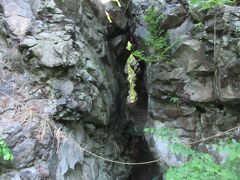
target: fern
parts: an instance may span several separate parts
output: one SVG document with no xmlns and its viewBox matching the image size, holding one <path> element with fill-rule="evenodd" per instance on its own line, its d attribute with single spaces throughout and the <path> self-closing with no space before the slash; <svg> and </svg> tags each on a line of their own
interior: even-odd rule
<svg viewBox="0 0 240 180">
<path fill-rule="evenodd" d="M 132 55 L 141 60 L 146 60 L 146 58 L 143 51 L 135 50 L 137 51 L 132 52 Z"/>
<path fill-rule="evenodd" d="M 168 35 L 166 31 L 167 30 L 161 29 L 162 23 L 162 22 L 164 18 L 163 14 L 159 15 L 158 14 L 154 7 L 151 7 L 147 9 L 145 17 L 144 17 L 147 24 L 147 28 L 150 33 L 150 35 L 147 40 L 148 45 L 152 47 L 153 47 L 154 51 L 155 51 L 155 55 L 151 57 L 149 57 L 149 61 L 153 61 L 166 60 L 167 56 L 168 58 L 169 51 L 167 39 L 168 39 Z"/>
<path fill-rule="evenodd" d="M 147 28 L 150 33 L 150 35 L 145 39 L 148 46 L 152 47 L 154 51 L 154 55 L 150 55 L 148 56 L 144 55 L 144 52 L 138 50 L 133 52 L 133 55 L 139 59 L 149 63 L 150 62 L 155 62 L 167 60 L 168 56 L 169 58 L 170 49 L 173 47 L 168 45 L 168 36 L 169 36 L 166 31 L 166 30 L 160 30 L 164 16 L 162 15 L 157 15 L 159 14 L 155 11 L 154 7 L 151 7 L 146 10 L 145 18 L 144 16 L 144 18 L 147 24 Z"/>
</svg>

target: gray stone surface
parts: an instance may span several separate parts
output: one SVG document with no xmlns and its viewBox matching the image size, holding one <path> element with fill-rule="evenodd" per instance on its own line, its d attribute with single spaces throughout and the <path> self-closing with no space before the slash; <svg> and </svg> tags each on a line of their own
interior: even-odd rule
<svg viewBox="0 0 240 180">
<path fill-rule="evenodd" d="M 104 157 L 130 162 L 128 152 L 122 155 L 126 148 L 126 138 L 119 136 L 118 132 L 110 133 L 108 126 L 119 119 L 124 122 L 123 113 L 117 114 L 117 106 L 124 106 L 127 89 L 127 85 L 124 73 L 118 66 L 119 60 L 116 51 L 125 49 L 126 37 L 115 43 L 115 49 L 108 45 L 106 25 L 107 21 L 103 7 L 98 1 L 84 1 L 84 11 L 77 9 L 75 19 L 73 13 L 78 5 L 74 0 L 65 0 L 65 5 L 59 1 L 46 0 L 42 1 L 29 0 L 11 1 L 1 0 L 0 5 L 3 9 L 4 16 L 0 15 L 0 137 L 5 139 L 12 150 L 14 157 L 12 162 L 0 160 L 0 180 L 36 180 L 40 179 L 59 180 L 75 180 L 82 179 L 97 180 L 126 179 L 129 175 L 131 169 L 121 165 L 112 165 L 91 156 L 82 150 L 81 146 Z M 78 23 L 75 28 L 74 24 L 76 18 Z M 5 20 L 8 28 L 3 25 Z M 118 34 L 111 38 L 115 39 Z"/>
<path fill-rule="evenodd" d="M 76 64 L 78 60 L 79 56 L 77 52 L 74 52 L 74 50 L 72 46 L 72 40 L 66 41 L 65 42 L 63 38 L 64 34 L 65 33 L 60 31 L 59 33 L 42 33 L 38 35 L 38 41 L 37 45 L 31 48 L 30 50 L 35 58 L 33 61 L 37 61 L 36 60 L 40 62 L 32 62 L 49 67 L 68 66 L 72 66 Z"/>
<path fill-rule="evenodd" d="M 184 22 L 185 18 L 186 18 L 187 12 L 184 7 L 180 4 L 172 4 L 174 5 L 170 5 L 166 6 L 166 11 L 165 9 L 164 14 L 163 18 L 164 18 L 163 22 L 163 26 L 168 29 L 176 27 L 180 25 Z"/>
<path fill-rule="evenodd" d="M 170 35 L 170 42 L 175 44 L 168 62 L 148 63 L 143 79 L 147 81 L 148 105 L 148 121 L 153 122 L 152 127 L 169 127 L 176 128 L 181 136 L 187 141 L 203 138 L 233 127 L 239 122 L 240 86 L 240 72 L 239 57 L 240 53 L 239 36 L 239 7 L 226 6 L 224 11 L 220 11 L 221 15 L 217 20 L 216 32 L 218 36 L 214 39 L 214 11 L 202 15 L 201 20 L 206 20 L 200 28 L 181 5 L 177 1 L 133 0 L 129 5 L 129 10 L 125 14 L 123 10 L 127 5 L 128 1 L 122 1 L 122 7 L 111 6 L 107 9 L 113 19 L 113 24 L 108 24 L 104 7 L 98 0 L 84 1 L 64 0 L 64 2 L 49 0 L 0 0 L 1 11 L 0 18 L 0 137 L 6 140 L 13 152 L 14 158 L 12 162 L 0 160 L 0 179 L 9 180 L 47 179 L 52 180 L 76 180 L 80 179 L 99 180 L 128 179 L 131 168 L 127 166 L 107 163 L 84 152 L 81 146 L 101 156 L 120 161 L 131 161 L 127 141 L 119 132 L 126 120 L 125 104 L 128 91 L 127 75 L 123 72 L 128 54 L 125 48 L 130 35 L 136 49 L 152 52 L 146 45 L 145 39 L 149 35 L 144 18 L 145 11 L 150 5 L 154 6 L 159 14 L 165 14 L 163 26 Z M 163 169 L 183 163 L 186 159 L 174 155 L 169 148 L 169 142 L 159 141 L 156 137 L 146 136 L 151 150 L 156 158 L 162 158 L 159 164 Z M 172 97 L 178 98 L 178 102 L 171 102 Z M 222 31 L 223 23 L 227 25 L 227 29 Z"/>
<path fill-rule="evenodd" d="M 239 26 L 239 7 L 226 6 L 225 9 L 214 9 L 205 14 L 203 13 L 198 13 L 203 21 L 202 25 L 196 23 L 190 19 L 183 7 L 176 1 L 167 1 L 169 4 L 163 1 L 157 5 L 152 1 L 147 1 L 137 0 L 132 2 L 131 12 L 134 17 L 134 27 L 133 34 L 137 42 L 135 48 L 147 52 L 152 52 L 151 49 L 145 46 L 144 37 L 148 36 L 147 27 L 143 17 L 145 9 L 152 4 L 159 14 L 165 14 L 165 22 L 160 28 L 164 29 L 169 33 L 170 37 L 169 42 L 176 45 L 171 50 L 171 54 L 167 62 L 148 63 L 146 71 L 148 98 L 148 113 L 150 125 L 152 128 L 163 127 L 176 128 L 183 139 L 187 141 L 192 141 L 210 136 L 235 126 L 239 123 L 239 87 L 239 42 L 239 33 L 235 33 Z M 154 137 L 146 136 L 150 147 L 156 158 L 161 158 L 160 167 L 165 169 L 169 166 L 175 166 L 184 161 L 175 156 L 168 148 L 168 142 L 162 141 Z M 214 15 L 219 14 L 216 20 L 215 29 L 217 33 L 214 40 Z M 170 99 L 175 97 L 179 99 L 174 104 Z"/>
<path fill-rule="evenodd" d="M 35 46 L 37 44 L 37 40 L 34 38 L 30 36 L 26 38 L 20 43 L 20 46 L 24 47 L 28 47 L 29 48 Z"/>
<path fill-rule="evenodd" d="M 33 18 L 32 10 L 31 8 L 30 1 L 18 0 L 1 0 L 0 3 L 3 8 L 4 12 L 4 16 L 6 17 L 6 21 L 8 25 L 8 26 L 12 33 L 20 37 L 24 35 L 29 27 L 31 23 L 31 19 Z"/>
</svg>

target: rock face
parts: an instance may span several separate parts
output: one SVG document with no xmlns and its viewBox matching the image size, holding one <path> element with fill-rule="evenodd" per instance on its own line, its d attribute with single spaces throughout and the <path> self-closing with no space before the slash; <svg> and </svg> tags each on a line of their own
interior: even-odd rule
<svg viewBox="0 0 240 180">
<path fill-rule="evenodd" d="M 172 53 L 169 62 L 160 62 L 148 64 L 146 71 L 148 95 L 148 121 L 151 122 L 151 127 L 163 127 L 176 128 L 180 135 L 184 140 L 193 141 L 197 139 L 201 139 L 236 126 L 239 122 L 240 87 L 239 80 L 240 69 L 239 68 L 239 57 L 238 48 L 239 34 L 236 30 L 240 27 L 238 23 L 240 10 L 239 7 L 226 7 L 218 12 L 215 28 L 214 25 L 214 10 L 202 15 L 202 21 L 203 25 L 200 27 L 191 20 L 190 14 L 186 15 L 185 7 L 177 1 L 159 1 L 157 6 L 155 1 L 136 0 L 132 2 L 130 10 L 130 16 L 134 17 L 133 21 L 135 24 L 132 33 L 135 39 L 136 49 L 142 50 L 146 50 L 144 39 L 148 33 L 144 19 L 144 12 L 149 6 L 154 6 L 158 13 L 163 15 L 162 28 L 168 32 L 172 43 L 177 42 L 177 45 L 171 49 Z M 177 165 L 185 160 L 172 154 L 169 149 L 167 141 L 160 141 L 158 138 L 146 136 L 150 147 L 156 158 L 161 158 L 160 166 L 165 169 L 169 166 Z M 221 24 L 225 24 L 228 28 L 223 31 Z M 172 97 L 177 97 L 177 102 L 171 102 Z"/>
<path fill-rule="evenodd" d="M 98 1 L 83 1 L 65 0 L 65 2 L 49 0 L 44 1 L 36 0 L 11 1 L 1 0 L 0 5 L 0 33 L 0 61 L 1 67 L 0 74 L 0 137 L 6 139 L 13 151 L 14 159 L 11 163 L 0 160 L 0 180 L 25 180 L 29 179 L 70 180 L 85 179 L 96 180 L 126 179 L 129 175 L 130 169 L 125 166 L 107 163 L 84 152 L 81 146 L 104 157 L 125 161 L 129 159 L 126 144 L 126 140 L 117 133 L 108 129 L 113 126 L 120 127 L 124 120 L 122 115 L 127 94 L 127 82 L 122 66 L 127 57 L 120 57 L 126 46 L 126 38 L 115 32 L 115 36 L 106 41 L 108 33 L 106 28 L 107 20 L 103 7 Z"/>
<path fill-rule="evenodd" d="M 0 2 L 3 9 L 4 15 L 6 19 L 5 19 L 9 28 L 13 34 L 19 37 L 23 36 L 30 25 L 31 21 L 33 17 L 33 13 L 31 7 L 31 1 L 27 1 L 21 0 L 20 1 L 16 0 L 9 0 L 11 1 L 5 0 L 1 0 Z"/>
<path fill-rule="evenodd" d="M 146 167 L 141 167 L 130 176 L 131 167 L 107 162 L 90 155 L 87 151 L 93 152 L 100 156 L 119 161 L 134 161 L 130 156 L 131 141 L 121 134 L 124 125 L 128 119 L 127 135 L 136 137 L 143 136 L 142 130 L 146 124 L 152 127 L 168 127 L 177 129 L 181 138 L 187 141 L 192 141 L 204 138 L 236 126 L 240 118 L 240 65 L 239 61 L 240 51 L 239 35 L 240 21 L 240 8 L 227 6 L 223 9 L 213 10 L 193 16 L 187 12 L 187 6 L 174 0 L 121 0 L 121 8 L 114 2 L 103 5 L 99 0 L 55 0 L 0 0 L 0 137 L 6 140 L 13 152 L 14 160 L 10 162 L 0 159 L 0 180 L 76 180 L 80 179 L 93 180 L 124 180 L 136 177 L 140 177 L 138 172 Z M 147 64 L 140 60 L 136 69 L 136 89 L 138 93 L 138 101 L 134 104 L 126 106 L 126 100 L 128 93 L 128 87 L 127 76 L 124 71 L 127 59 L 131 53 L 125 49 L 130 39 L 133 44 L 133 48 L 152 53 L 151 47 L 148 47 L 145 40 L 149 33 L 143 16 L 149 6 L 155 7 L 159 15 L 163 15 L 162 21 L 159 27 L 164 29 L 170 36 L 168 41 L 175 45 L 171 50 L 171 58 L 166 62 L 161 61 Z M 154 156 L 161 159 L 159 163 L 161 172 L 165 171 L 167 167 L 182 164 L 186 159 L 174 155 L 169 148 L 169 142 L 160 140 L 153 136 L 145 135 L 149 148 Z M 146 156 L 141 157 L 141 152 L 147 151 L 135 149 L 139 160 L 149 160 Z M 107 20 L 105 9 L 113 19 L 111 25 Z M 137 147 L 147 147 L 142 138 Z M 152 165 L 148 167 L 150 173 L 155 171 Z M 149 174 L 143 173 L 145 178 Z M 202 24 L 195 23 L 200 20 Z"/>
</svg>

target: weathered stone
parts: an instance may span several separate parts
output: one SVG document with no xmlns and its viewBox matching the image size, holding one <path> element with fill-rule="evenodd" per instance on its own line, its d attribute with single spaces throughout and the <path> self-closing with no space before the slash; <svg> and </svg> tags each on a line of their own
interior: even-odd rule
<svg viewBox="0 0 240 180">
<path fill-rule="evenodd" d="M 20 46 L 29 48 L 35 46 L 37 44 L 37 40 L 33 37 L 30 37 L 30 36 L 26 38 L 20 43 Z"/>
<path fill-rule="evenodd" d="M 210 19 L 206 21 L 205 22 L 205 29 L 208 31 L 212 31 L 213 33 L 214 29 L 214 27 L 216 31 L 221 31 L 225 29 L 227 27 L 223 26 L 225 25 L 225 21 L 221 18 L 219 19 L 214 20 L 216 19 Z M 217 21 L 218 21 L 216 24 L 215 23 Z M 214 25 L 214 23 L 215 24 L 215 28 Z"/>
<path fill-rule="evenodd" d="M 114 159 L 130 161 L 128 155 L 120 157 L 124 150 L 125 139 L 120 137 L 116 140 L 116 134 L 107 134 L 109 128 L 100 128 L 94 125 L 102 126 L 114 121 L 125 113 L 116 114 L 117 106 L 115 102 L 118 96 L 124 97 L 124 93 L 118 90 L 120 85 L 124 90 L 127 86 L 124 73 L 115 60 L 116 52 L 108 45 L 106 32 L 104 10 L 99 10 L 100 6 L 95 6 L 96 2 L 84 1 L 84 11 L 77 12 L 77 22 L 74 30 L 75 19 L 71 13 L 76 11 L 76 1 L 69 0 L 63 8 L 60 1 L 41 1 L 37 0 L 17 1 L 2 1 L 0 3 L 6 16 L 8 25 L 14 36 L 8 31 L 2 23 L 4 17 L 0 15 L 0 62 L 1 66 L 0 77 L 0 137 L 6 139 L 14 154 L 13 162 L 0 160 L 0 179 L 8 180 L 33 179 L 82 179 L 92 178 L 93 179 L 127 179 L 131 170 L 122 165 L 110 166 L 82 152 L 80 145 L 103 156 L 110 156 Z M 84 122 L 90 122 L 96 128 L 85 130 Z M 117 101 L 119 106 L 124 106 L 125 97 Z M 126 46 L 119 43 L 117 48 L 122 49 Z M 15 68 L 22 68 L 21 75 Z M 68 122 L 62 123 L 63 120 L 72 120 Z M 58 122 L 51 119 L 62 120 Z M 108 148 L 102 148 L 103 144 Z M 70 6 L 70 10 L 65 9 Z M 126 118 L 121 118 L 123 122 Z"/>
<path fill-rule="evenodd" d="M 116 37 L 111 40 L 111 44 L 116 52 L 117 55 L 119 55 L 127 48 L 125 48 L 127 45 L 127 36 L 125 35 L 120 35 Z"/>
<path fill-rule="evenodd" d="M 71 95 L 74 89 L 74 86 L 72 82 L 70 81 L 69 81 L 53 80 L 55 79 L 51 80 L 50 79 L 48 83 L 52 86 L 54 90 L 59 91 L 61 94 L 66 95 Z"/>
<path fill-rule="evenodd" d="M 120 161 L 130 161 L 127 148 L 131 149 L 122 135 L 114 131 L 115 127 L 120 131 L 126 120 L 126 98 L 128 89 L 124 67 L 129 52 L 125 52 L 126 42 L 130 39 L 133 44 L 133 49 L 146 50 L 146 54 L 153 52 L 148 46 L 145 40 L 149 35 L 144 17 L 147 8 L 153 6 L 159 15 L 166 14 L 164 24 L 166 31 L 170 33 L 170 42 L 175 45 L 171 50 L 168 61 L 146 64 L 141 61 L 144 66 L 135 68 L 136 72 L 143 71 L 141 78 L 142 89 L 137 92 L 146 91 L 148 106 L 147 112 L 140 110 L 137 115 L 130 118 L 134 122 L 140 121 L 141 128 L 136 125 L 130 128 L 132 135 L 137 135 L 135 129 L 142 132 L 146 120 L 150 119 L 152 128 L 165 127 L 176 128 L 181 138 L 185 137 L 194 141 L 233 128 L 239 121 L 239 58 L 239 7 L 225 7 L 225 11 L 221 11 L 215 27 L 217 31 L 216 37 L 214 33 L 214 21 L 215 11 L 208 13 L 196 13 L 201 15 L 200 19 L 206 27 L 206 31 L 194 25 L 195 14 L 191 17 L 177 0 L 169 1 L 141 0 L 121 1 L 122 7 L 112 6 L 109 10 L 113 21 L 111 25 L 107 23 L 104 6 L 98 0 L 84 1 L 67 0 L 63 2 L 49 0 L 45 1 L 35 0 L 0 0 L 0 12 L 4 13 L 7 25 L 12 34 L 6 29 L 2 22 L 5 18 L 0 14 L 0 136 L 7 141 L 14 153 L 14 160 L 10 162 L 0 160 L 0 179 L 8 180 L 33 179 L 69 179 L 73 180 L 82 179 L 129 179 L 130 168 L 123 165 L 112 164 L 106 163 L 82 151 L 81 147 L 107 158 L 116 159 Z M 168 141 L 161 141 L 154 137 L 147 137 L 149 145 L 156 158 L 161 158 L 159 165 L 165 169 L 169 166 L 181 165 L 185 159 L 172 153 Z M 228 28 L 223 31 L 223 21 Z M 108 35 L 107 29 L 111 31 Z"/>
<path fill-rule="evenodd" d="M 36 58 L 40 61 L 36 63 L 43 65 L 47 67 L 67 66 L 71 66 L 76 64 L 78 59 L 78 55 L 73 49 L 71 41 L 65 41 L 58 37 L 62 35 L 61 34 L 57 36 L 55 35 L 57 34 L 50 34 L 44 33 L 39 37 L 37 45 L 29 49 L 33 52 L 33 53 Z"/>
<path fill-rule="evenodd" d="M 28 169 L 24 169 L 20 171 L 20 176 L 22 180 L 33 180 L 31 179 L 37 180 L 41 180 L 41 178 L 39 174 L 35 168 L 26 168 Z"/>
<path fill-rule="evenodd" d="M 239 50 L 238 46 L 239 38 L 239 15 L 240 9 L 236 6 L 227 6 L 210 10 L 207 13 L 197 12 L 189 18 L 183 6 L 179 5 L 179 1 L 161 1 L 161 5 L 151 1 L 137 0 L 133 2 L 130 12 L 134 17 L 133 26 L 137 28 L 133 32 L 136 49 L 144 50 L 147 53 L 152 53 L 151 47 L 145 46 L 144 37 L 148 36 L 147 26 L 144 20 L 144 11 L 151 6 L 160 14 L 165 14 L 164 28 L 170 34 L 171 50 L 171 54 L 167 62 L 160 62 L 148 64 L 146 71 L 148 99 L 148 117 L 151 122 L 150 126 L 154 128 L 161 127 L 177 128 L 180 138 L 187 137 L 193 140 L 200 139 L 211 136 L 227 129 L 231 129 L 238 116 L 234 107 L 229 115 L 225 107 L 239 102 L 239 60 L 238 62 Z M 169 146 L 169 142 L 156 139 L 145 135 L 153 153 L 157 158 L 161 158 L 160 166 L 165 170 L 167 165 L 174 166 L 183 162 L 178 160 L 171 152 Z M 203 23 L 202 27 L 198 24 L 193 25 L 193 19 Z M 171 100 L 173 97 L 176 101 Z M 205 149 L 206 152 L 211 150 Z"/>
<path fill-rule="evenodd" d="M 65 17 L 64 15 L 60 14 L 54 14 L 52 17 L 52 21 L 50 19 L 50 22 L 54 22 L 58 22 L 58 23 L 63 21 Z"/>
<path fill-rule="evenodd" d="M 10 172 L 3 174 L 0 175 L 0 179 L 5 180 L 21 180 L 21 179 L 18 172 L 17 171 L 14 171 Z"/>
<path fill-rule="evenodd" d="M 16 147 L 13 150 L 14 156 L 14 160 L 16 164 L 17 167 L 20 168 L 26 167 L 26 165 L 30 165 L 32 164 L 36 154 L 36 140 L 28 139 L 27 139 L 21 143 Z M 27 147 L 29 148 L 26 148 Z"/>
<path fill-rule="evenodd" d="M 31 20 L 33 17 L 32 11 L 31 8 L 30 3 L 29 1 L 19 0 L 21 1 L 9 0 L 2 0 L 0 1 L 2 8 L 3 6 L 4 16 L 6 17 L 6 21 L 10 29 L 13 33 L 14 34 L 18 36 L 23 36 L 26 32 L 29 26 L 30 26 Z"/>
<path fill-rule="evenodd" d="M 180 4 L 173 4 L 175 5 L 171 5 L 167 6 L 165 11 L 164 12 L 163 26 L 168 29 L 176 27 L 182 24 L 184 21 L 186 17 L 187 12 L 184 7 Z"/>
<path fill-rule="evenodd" d="M 52 10 L 54 10 L 56 7 L 56 3 L 52 0 L 48 1 L 47 1 L 45 5 L 46 7 Z"/>
<path fill-rule="evenodd" d="M 95 131 L 96 131 L 96 127 L 92 124 L 85 124 L 86 130 L 87 131 L 89 135 L 94 135 Z"/>
<path fill-rule="evenodd" d="M 58 157 L 60 160 L 57 170 L 56 178 L 60 180 L 63 180 L 64 178 L 65 172 L 66 174 L 69 169 L 74 169 L 76 164 L 79 163 L 81 164 L 83 160 L 83 152 L 81 148 L 75 143 L 70 140 L 67 140 L 67 139 L 63 141 L 63 145 L 62 145 L 60 150 L 59 153 Z"/>
<path fill-rule="evenodd" d="M 117 27 L 121 29 L 126 30 L 128 26 L 128 17 L 120 10 L 121 11 L 117 10 L 119 11 L 115 10 L 117 11 L 111 11 L 109 12 L 110 16 L 113 20 L 113 22 Z"/>
<path fill-rule="evenodd" d="M 190 19 L 186 19 L 183 24 L 178 27 L 171 29 L 168 30 L 169 34 L 170 32 L 170 37 L 173 44 L 176 44 L 177 47 L 181 42 L 191 39 L 192 38 L 188 35 L 191 30 L 192 30 L 194 26 Z"/>
<path fill-rule="evenodd" d="M 205 51 L 203 45 L 204 44 L 200 42 L 195 40 L 188 40 L 181 43 L 181 44 L 176 51 L 174 55 L 178 60 L 179 58 L 179 62 L 178 62 L 180 66 L 185 67 L 190 71 L 196 68 L 200 65 L 202 64 L 205 59 Z"/>
<path fill-rule="evenodd" d="M 215 99 L 214 94 L 213 78 L 211 77 L 199 77 L 198 79 L 194 78 L 192 78 L 188 79 L 184 88 L 185 92 L 189 95 L 190 99 L 190 100 L 200 102 L 210 102 L 214 100 Z"/>
<path fill-rule="evenodd" d="M 155 153 L 154 154 L 156 159 L 160 158 L 161 160 L 159 163 L 161 167 L 165 170 L 166 170 L 168 166 L 178 166 L 182 164 L 186 161 L 186 158 L 177 155 L 171 152 L 170 147 L 170 142 L 169 142 L 166 140 L 162 140 L 160 139 L 156 136 L 146 136 L 147 140 L 149 143 L 150 150 Z M 158 122 L 154 122 L 154 127 L 157 128 L 162 128 L 162 124 Z"/>
<path fill-rule="evenodd" d="M 232 51 L 221 49 L 219 52 L 218 66 L 219 70 L 219 76 L 217 77 L 220 84 L 219 83 L 220 98 L 225 101 L 230 102 L 228 101 L 238 102 L 240 99 L 239 82 L 240 84 L 239 78 L 240 74 L 239 67 L 239 61 L 237 57 Z"/>
</svg>

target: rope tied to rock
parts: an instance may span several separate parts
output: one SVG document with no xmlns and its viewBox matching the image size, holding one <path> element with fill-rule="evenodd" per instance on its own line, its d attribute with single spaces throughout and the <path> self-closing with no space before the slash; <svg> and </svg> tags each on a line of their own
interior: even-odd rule
<svg viewBox="0 0 240 180">
<path fill-rule="evenodd" d="M 98 158 L 103 160 L 109 162 L 117 164 L 128 165 L 139 165 L 150 164 L 155 163 L 157 162 L 162 160 L 160 159 L 156 159 L 151 161 L 141 162 L 135 162 L 137 163 L 131 162 L 124 162 L 110 159 L 103 157 L 91 152 L 84 148 L 80 146 L 81 149 L 85 152 L 86 152 L 91 155 Z"/>
<path fill-rule="evenodd" d="M 159 159 L 151 160 L 152 161 L 139 162 L 125 162 L 109 159 L 96 154 L 86 149 L 81 146 L 79 147 L 85 152 L 95 157 L 103 160 L 109 162 L 117 164 L 128 165 L 132 165 L 134 166 L 139 165 L 143 165 L 155 163 L 161 161 L 160 157 Z M 212 136 L 210 136 L 206 138 L 192 142 L 186 144 L 190 146 L 205 142 L 211 140 L 215 138 L 218 138 L 222 136 L 227 134 L 228 133 L 240 128 L 240 125 L 239 125 L 235 127 L 230 129 L 223 132 L 218 133 Z"/>
<path fill-rule="evenodd" d="M 80 149 L 81 149 L 85 152 L 99 159 L 112 163 L 126 165 L 130 165 L 134 166 L 139 165 L 143 165 L 155 163 L 161 161 L 161 158 L 149 161 L 141 162 L 124 162 L 116 160 L 109 159 L 94 153 L 79 145 Z M 223 132 L 221 132 L 211 136 L 193 142 L 185 143 L 186 145 L 191 146 L 202 143 L 208 141 L 213 140 L 211 139 L 222 137 L 220 136 L 226 135 L 231 132 L 238 129 L 239 132 L 240 130 L 240 125 L 236 126 Z M 47 121 L 57 135 L 55 135 L 62 138 L 66 138 L 70 139 L 70 138 L 64 135 L 61 131 L 61 127 L 57 127 L 54 121 L 49 119 Z M 0 94 L 1 94 L 9 98 L 14 101 L 17 105 L 23 106 L 27 106 L 23 103 L 25 102 L 20 102 L 13 98 L 9 95 L 1 91 L 0 90 Z M 31 109 L 31 107 L 26 107 L 29 109 Z"/>
</svg>

